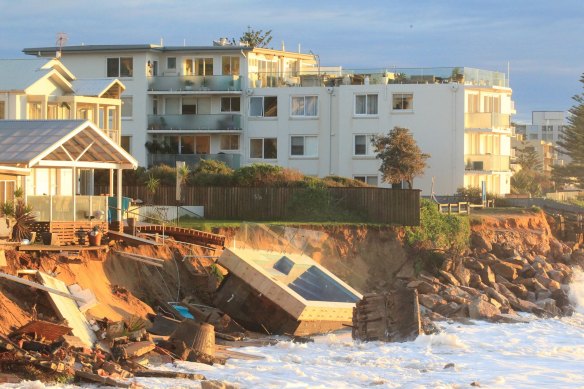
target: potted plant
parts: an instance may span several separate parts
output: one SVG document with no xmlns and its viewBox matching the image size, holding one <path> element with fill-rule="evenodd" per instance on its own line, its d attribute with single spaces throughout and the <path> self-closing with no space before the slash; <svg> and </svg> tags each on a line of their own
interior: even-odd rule
<svg viewBox="0 0 584 389">
<path fill-rule="evenodd" d="M 187 91 L 192 91 L 193 89 L 194 82 L 191 80 L 185 80 L 184 85 L 184 89 Z"/>
<path fill-rule="evenodd" d="M 92 246 L 97 246 L 101 245 L 102 233 L 99 226 L 97 225 L 92 228 L 88 235 L 89 243 Z"/>
</svg>

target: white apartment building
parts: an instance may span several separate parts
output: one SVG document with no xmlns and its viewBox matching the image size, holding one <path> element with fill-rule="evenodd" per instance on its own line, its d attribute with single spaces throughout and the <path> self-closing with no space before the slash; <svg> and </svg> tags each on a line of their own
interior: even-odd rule
<svg viewBox="0 0 584 389">
<path fill-rule="evenodd" d="M 532 111 L 532 124 L 526 126 L 526 132 L 525 136 L 527 141 L 534 141 L 549 142 L 554 148 L 562 133 L 563 128 L 567 123 L 567 117 L 568 113 L 564 111 Z M 556 151 L 552 158 L 553 160 L 553 164 L 562 165 L 569 163 L 570 159 L 568 156 L 558 151 Z"/>
<path fill-rule="evenodd" d="M 387 132 L 396 126 L 409 128 L 422 151 L 431 155 L 425 175 L 415 179 L 414 185 L 425 194 L 453 194 L 459 187 L 486 184 L 489 192 L 503 194 L 510 192 L 511 116 L 514 112 L 510 89 L 504 74 L 469 68 L 428 68 L 357 70 L 320 66 L 320 59 L 311 54 L 229 45 L 170 47 L 154 45 L 101 45 L 63 47 L 61 61 L 82 77 L 103 77 L 120 78 L 126 87 L 122 100 L 122 144 L 143 165 L 165 163 L 173 165 L 178 159 L 193 163 L 202 158 L 221 159 L 233 167 L 258 162 L 273 163 L 316 176 L 336 175 L 361 179 L 373 185 L 388 186 L 380 180 L 379 164 L 369 141 L 373 135 Z M 23 49 L 26 54 L 53 57 L 56 47 Z"/>
</svg>

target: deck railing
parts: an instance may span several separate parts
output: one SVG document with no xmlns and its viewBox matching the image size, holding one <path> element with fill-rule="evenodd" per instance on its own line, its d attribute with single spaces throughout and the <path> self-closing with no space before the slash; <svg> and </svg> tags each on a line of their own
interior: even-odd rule
<svg viewBox="0 0 584 389">
<path fill-rule="evenodd" d="M 55 195 L 53 196 L 43 195 L 41 196 L 27 196 L 27 204 L 31 206 L 37 222 L 87 220 L 107 220 L 107 213 L 108 209 L 107 196 L 73 196 Z"/>
</svg>

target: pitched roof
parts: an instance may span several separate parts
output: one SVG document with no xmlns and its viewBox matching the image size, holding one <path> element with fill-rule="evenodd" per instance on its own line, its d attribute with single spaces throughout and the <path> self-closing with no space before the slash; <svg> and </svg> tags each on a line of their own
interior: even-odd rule
<svg viewBox="0 0 584 389">
<path fill-rule="evenodd" d="M 44 69 L 43 67 L 48 61 L 44 59 L 0 59 L 0 90 L 6 91 L 15 90 L 24 90 L 38 80 L 53 70 L 50 68 Z"/>
<path fill-rule="evenodd" d="M 125 88 L 121 82 L 116 79 L 112 80 L 111 78 L 103 78 L 101 79 L 77 79 L 72 82 L 73 88 L 76 95 L 84 96 L 101 97 L 103 93 L 107 92 L 113 84 L 117 83 L 121 85 L 123 91 Z"/>
<path fill-rule="evenodd" d="M 91 164 L 108 164 L 123 168 L 137 168 L 137 161 L 93 124 L 89 121 L 77 120 L 0 120 L 0 165 L 19 165 L 23 167 L 45 166 L 62 167 L 83 165 L 100 168 Z"/>
</svg>

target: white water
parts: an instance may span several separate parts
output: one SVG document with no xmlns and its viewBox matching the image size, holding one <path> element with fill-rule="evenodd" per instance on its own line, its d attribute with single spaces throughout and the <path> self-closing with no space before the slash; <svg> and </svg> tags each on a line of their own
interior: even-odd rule
<svg viewBox="0 0 584 389">
<path fill-rule="evenodd" d="M 474 381 L 482 387 L 497 388 L 567 388 L 584 387 L 584 273 L 577 273 L 570 289 L 570 297 L 578 309 L 574 316 L 560 319 L 532 319 L 530 323 L 514 324 L 496 324 L 477 322 L 473 325 L 441 324 L 443 331 L 435 335 L 419 337 L 415 342 L 402 343 L 354 342 L 348 332 L 317 337 L 314 343 L 304 344 L 282 342 L 274 346 L 242 348 L 237 351 L 265 356 L 263 361 L 229 360 L 225 366 L 211 366 L 180 361 L 173 365 L 166 365 L 160 368 L 204 374 L 208 378 L 238 383 L 242 388 L 354 388 L 367 387 L 390 388 L 451 388 L 468 387 Z M 148 388 L 200 388 L 200 383 L 186 380 L 156 379 L 136 379 Z M 23 385 L 4 385 L 0 388 L 46 388 L 41 383 L 36 382 Z"/>
</svg>

